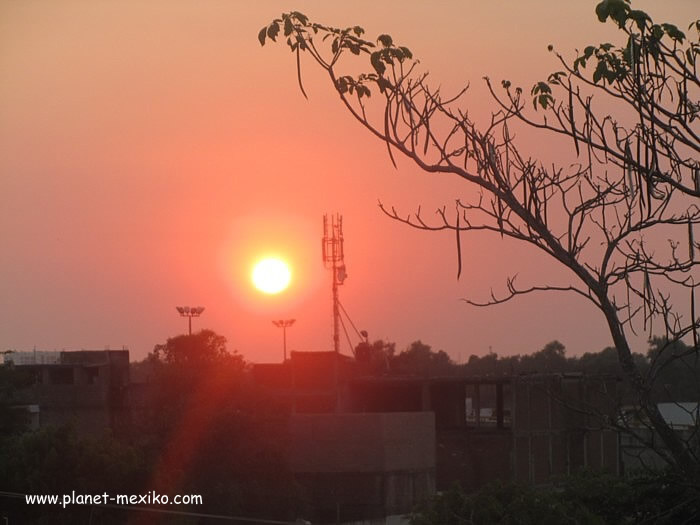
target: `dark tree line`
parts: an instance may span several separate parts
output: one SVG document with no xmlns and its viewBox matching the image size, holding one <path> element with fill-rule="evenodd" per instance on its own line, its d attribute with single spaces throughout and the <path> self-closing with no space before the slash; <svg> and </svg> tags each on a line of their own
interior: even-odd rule
<svg viewBox="0 0 700 525">
<path fill-rule="evenodd" d="M 397 352 L 395 343 L 379 340 L 372 343 L 361 343 L 356 349 L 358 361 L 363 362 L 370 373 L 378 375 L 449 376 L 476 376 L 480 377 L 509 376 L 525 374 L 568 373 L 580 373 L 594 376 L 609 375 L 618 377 L 621 381 L 621 397 L 633 405 L 634 393 L 627 379 L 615 348 L 607 347 L 597 352 L 587 352 L 579 356 L 568 356 L 564 345 L 556 340 L 548 343 L 541 349 L 531 353 L 503 356 L 490 352 L 484 355 L 472 355 L 463 363 L 456 363 L 442 350 L 434 351 L 431 346 L 419 341 L 414 342 L 401 352 Z M 633 353 L 632 358 L 640 371 L 645 374 L 653 374 L 657 377 L 650 398 L 655 402 L 700 402 L 700 363 L 691 347 L 681 341 L 676 341 L 669 347 L 669 342 L 662 338 L 652 338 L 645 354 Z"/>
<path fill-rule="evenodd" d="M 516 523 L 520 525 L 558 525 L 566 523 L 581 525 L 626 525 L 631 523 L 669 525 L 696 523 L 700 508 L 697 500 L 688 500 L 687 493 L 679 488 L 668 476 L 642 476 L 632 479 L 623 479 L 608 473 L 581 471 L 560 481 L 556 490 L 545 490 L 505 483 L 490 484 L 468 495 L 457 486 L 432 498 L 416 508 L 410 519 L 411 525 L 461 525 L 465 523 L 472 525 L 490 525 L 496 523 Z"/>
</svg>

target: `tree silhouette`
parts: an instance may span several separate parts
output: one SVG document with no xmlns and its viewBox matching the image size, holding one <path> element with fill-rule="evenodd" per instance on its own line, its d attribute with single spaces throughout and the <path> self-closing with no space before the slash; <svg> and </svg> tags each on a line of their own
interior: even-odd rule
<svg viewBox="0 0 700 525">
<path fill-rule="evenodd" d="M 411 375 L 425 375 L 430 376 L 449 375 L 454 372 L 455 365 L 447 353 L 442 350 L 433 351 L 430 345 L 428 345 L 419 340 L 410 344 L 405 350 L 398 354 L 393 356 L 391 360 L 391 369 L 393 373 Z"/>
<path fill-rule="evenodd" d="M 180 335 L 167 339 L 166 343 L 155 345 L 153 352 L 153 358 L 164 363 L 180 366 L 194 367 L 224 364 L 234 360 L 239 366 L 243 367 L 243 359 L 237 354 L 230 354 L 226 348 L 226 338 L 212 331 L 205 329 L 190 335 Z"/>
<path fill-rule="evenodd" d="M 210 512 L 222 514 L 288 518 L 296 515 L 302 505 L 302 495 L 289 467 L 286 449 L 288 439 L 287 410 L 268 396 L 251 381 L 243 357 L 235 351 L 229 352 L 226 346 L 226 338 L 211 330 L 205 329 L 191 335 L 179 335 L 155 346 L 146 361 L 150 369 L 146 401 L 132 430 L 136 438 L 149 453 L 149 478 L 146 490 L 155 490 L 163 494 L 203 494 Z"/>
<path fill-rule="evenodd" d="M 641 412 L 665 445 L 656 450 L 673 468 L 700 477 L 699 452 L 668 426 L 651 396 L 655 376 L 642 372 L 634 361 L 628 334 L 657 329 L 669 343 L 692 337 L 691 351 L 698 353 L 698 318 L 693 295 L 698 281 L 693 227 L 700 222 L 700 178 L 698 118 L 698 63 L 700 45 L 671 24 L 658 24 L 623 0 L 604 0 L 595 8 L 600 21 L 613 20 L 627 40 L 622 47 L 609 44 L 588 47 L 571 62 L 559 55 L 563 69 L 534 85 L 528 95 L 504 79 L 500 96 L 486 78 L 497 105 L 488 124 L 478 128 L 458 102 L 467 87 L 448 97 L 430 85 L 427 73 L 421 72 L 409 48 L 396 44 L 390 36 L 382 33 L 374 42 L 363 38 L 364 30 L 358 26 L 341 29 L 315 23 L 299 12 L 285 13 L 258 32 L 260 44 L 283 37 L 296 56 L 299 86 L 304 93 L 300 65 L 302 51 L 324 70 L 348 112 L 386 145 L 392 164 L 397 151 L 427 172 L 453 175 L 477 190 L 475 198 L 457 199 L 453 206 L 438 209 L 438 223 L 426 222 L 420 211 L 406 215 L 380 203 L 381 209 L 391 218 L 421 230 L 455 232 L 458 276 L 461 272 L 461 237 L 465 232 L 488 231 L 535 247 L 570 271 L 572 282 L 564 287 L 548 283 L 518 286 L 513 276 L 507 280 L 505 295 L 466 301 L 478 306 L 497 305 L 524 294 L 542 291 L 573 292 L 594 305 L 604 316 L 622 368 L 635 392 Z M 512 126 L 523 123 L 572 138 L 575 159 L 569 168 L 550 166 L 528 156 L 515 143 Z M 348 54 L 369 57 L 369 71 L 357 75 L 344 74 L 339 70 L 340 58 Z M 613 116 L 593 107 L 594 95 L 611 97 L 620 113 Z M 543 111 L 539 120 L 526 114 L 526 103 L 531 101 L 535 111 Z M 700 32 L 700 21 L 690 25 L 693 32 Z"/>
</svg>

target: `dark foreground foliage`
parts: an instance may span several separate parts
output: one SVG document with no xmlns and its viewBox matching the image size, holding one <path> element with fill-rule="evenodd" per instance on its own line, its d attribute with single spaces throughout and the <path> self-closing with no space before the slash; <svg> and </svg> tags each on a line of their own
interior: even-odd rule
<svg viewBox="0 0 700 525">
<path fill-rule="evenodd" d="M 411 525 L 488 525 L 493 524 L 546 525 L 572 524 L 591 525 L 617 525 L 642 523 L 671 525 L 700 522 L 700 490 L 663 474 L 627 479 L 606 473 L 583 471 L 562 480 L 557 486 L 537 489 L 514 484 L 493 483 L 474 493 L 465 494 L 458 485 L 448 491 L 438 495 L 417 508 L 411 516 Z"/>
<path fill-rule="evenodd" d="M 79 494 L 140 495 L 156 493 L 172 498 L 176 495 L 201 495 L 203 503 L 191 505 L 164 505 L 161 510 L 230 516 L 293 520 L 304 514 L 304 498 L 287 464 L 286 413 L 250 383 L 244 361 L 238 354 L 227 352 L 224 338 L 207 329 L 190 336 L 178 336 L 155 348 L 144 367 L 148 369 L 149 379 L 139 400 L 132 399 L 130 423 L 112 435 L 97 432 L 90 436 L 78 433 L 70 426 L 0 435 L 0 523 L 5 516 L 11 523 L 34 524 L 113 523 L 156 524 L 163 523 L 208 523 L 200 518 L 134 510 L 136 505 L 128 509 L 86 505 L 52 506 L 27 505 L 23 496 L 15 497 L 10 494 Z"/>
</svg>

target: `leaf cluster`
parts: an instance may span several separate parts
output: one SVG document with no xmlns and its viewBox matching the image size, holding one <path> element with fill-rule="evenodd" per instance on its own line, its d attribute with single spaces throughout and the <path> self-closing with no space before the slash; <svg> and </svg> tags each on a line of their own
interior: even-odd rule
<svg viewBox="0 0 700 525">
<path fill-rule="evenodd" d="M 109 436 L 82 437 L 70 426 L 58 427 L 45 427 L 38 431 L 17 435 L 0 442 L 0 490 L 4 491 L 34 494 L 70 494 L 73 490 L 78 494 L 99 494 L 106 492 L 113 494 L 133 494 L 143 487 L 148 475 L 148 460 L 143 450 Z M 59 506 L 42 507 L 26 504 L 23 499 L 3 499 L 1 508 L 10 518 L 10 522 L 38 524 L 50 523 L 59 524 L 87 523 L 92 511 L 91 506 L 75 505 L 63 509 Z M 100 523 L 124 523 L 125 513 L 121 512 L 118 516 L 101 516 Z"/>
<path fill-rule="evenodd" d="M 547 491 L 537 491 L 532 488 L 508 483 L 494 482 L 471 494 L 467 494 L 457 485 L 448 491 L 437 495 L 429 501 L 418 507 L 410 517 L 410 525 L 461 525 L 467 523 L 474 525 L 507 524 L 530 525 L 559 525 L 565 523 L 600 525 L 605 523 L 583 506 L 560 497 L 556 493 Z"/>
<path fill-rule="evenodd" d="M 697 489 L 683 485 L 663 474 L 626 479 L 601 471 L 582 470 L 558 481 L 554 486 L 537 489 L 514 484 L 496 482 L 468 495 L 458 486 L 433 498 L 417 508 L 411 516 L 411 525 L 426 525 L 431 524 L 460 525 L 466 523 L 474 525 L 485 525 L 494 523 L 528 525 L 571 523 L 581 525 L 624 525 L 632 523 L 656 523 L 668 525 L 694 522 L 700 507 Z"/>
<path fill-rule="evenodd" d="M 263 27 L 258 34 L 258 40 L 263 46 L 268 38 L 274 42 L 283 27 L 283 35 L 287 38 L 286 42 L 292 52 L 298 49 L 306 50 L 308 42 L 312 39 L 314 35 L 319 35 L 323 40 L 332 39 L 331 48 L 334 55 L 345 49 L 356 55 L 363 53 L 369 53 L 369 49 L 375 46 L 374 44 L 361 38 L 364 31 L 363 27 L 357 26 L 340 29 L 316 23 L 310 23 L 308 17 L 297 11 L 281 14 L 281 18 L 274 19 L 271 23 Z"/>
<path fill-rule="evenodd" d="M 688 41 L 685 33 L 672 23 L 655 23 L 647 13 L 632 8 L 629 0 L 603 0 L 596 6 L 596 14 L 600 22 L 611 20 L 628 35 L 625 47 L 617 47 L 610 43 L 586 46 L 583 51 L 573 60 L 571 69 L 573 73 L 580 75 L 590 62 L 594 63 L 591 79 L 594 84 L 605 83 L 609 85 L 624 81 L 628 77 L 635 74 L 637 64 L 650 58 L 655 63 L 666 60 L 674 54 L 677 47 L 687 44 L 684 54 L 688 67 L 694 68 L 700 54 L 700 45 L 696 42 Z M 533 103 L 536 109 L 538 105 L 544 109 L 552 106 L 554 99 L 542 87 L 545 82 L 539 82 L 532 87 Z M 546 83 L 552 85 L 561 84 L 561 76 L 569 76 L 564 72 L 559 72 L 549 78 Z M 700 33 L 700 19 L 690 24 L 689 29 L 695 28 Z M 553 46 L 549 46 L 549 50 L 553 51 Z"/>
<path fill-rule="evenodd" d="M 354 55 L 369 54 L 374 73 L 361 74 L 357 77 L 346 75 L 335 79 L 336 88 L 340 94 L 355 94 L 360 99 L 371 96 L 371 91 L 367 84 L 376 84 L 381 94 L 392 87 L 392 82 L 387 75 L 389 69 L 413 59 L 413 55 L 409 48 L 395 45 L 391 36 L 387 34 L 379 35 L 375 43 L 362 38 L 365 30 L 358 25 L 342 29 L 317 23 L 311 23 L 307 17 L 296 10 L 281 16 L 262 28 L 258 34 L 259 43 L 263 46 L 268 38 L 276 43 L 276 39 L 282 29 L 288 46 L 292 52 L 308 51 L 329 70 L 340 58 L 346 50 Z M 315 44 L 317 38 L 323 42 L 330 40 L 331 57 L 323 59 Z M 297 64 L 299 84 L 305 96 L 301 80 L 300 62 L 297 54 Z"/>
</svg>

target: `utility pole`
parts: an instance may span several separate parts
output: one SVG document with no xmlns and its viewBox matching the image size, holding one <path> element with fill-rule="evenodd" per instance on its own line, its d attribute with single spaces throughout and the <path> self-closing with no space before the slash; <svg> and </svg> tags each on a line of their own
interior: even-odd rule
<svg viewBox="0 0 700 525">
<path fill-rule="evenodd" d="M 322 255 L 325 267 L 332 271 L 332 291 L 333 313 L 333 333 L 334 351 L 339 354 L 339 332 L 340 314 L 338 294 L 338 287 L 342 285 L 347 276 L 346 268 L 344 262 L 342 219 L 342 215 L 336 214 L 329 217 L 325 214 L 323 219 L 324 233 L 322 241 Z"/>
<path fill-rule="evenodd" d="M 193 307 L 186 306 L 182 307 L 177 305 L 176 309 L 182 317 L 187 317 L 188 321 L 189 335 L 192 336 L 192 317 L 199 317 L 205 308 L 201 306 Z"/>
<path fill-rule="evenodd" d="M 286 329 L 291 326 L 295 323 L 295 319 L 287 319 L 285 320 L 273 320 L 272 322 L 277 328 L 282 328 L 283 332 L 283 364 L 287 359 L 287 350 Z"/>
</svg>

